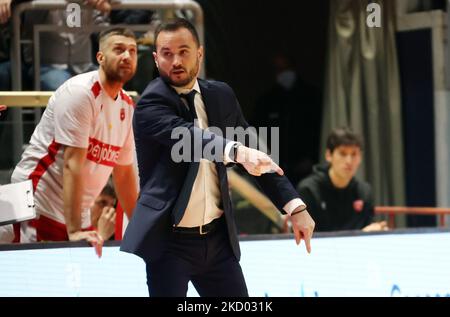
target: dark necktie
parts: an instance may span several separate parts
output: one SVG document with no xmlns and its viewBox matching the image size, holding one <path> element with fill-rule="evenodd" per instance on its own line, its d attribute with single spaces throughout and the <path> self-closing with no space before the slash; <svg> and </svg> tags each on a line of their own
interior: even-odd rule
<svg viewBox="0 0 450 317">
<path fill-rule="evenodd" d="M 177 225 L 181 220 L 184 214 L 186 208 L 188 204 L 191 193 L 198 171 L 199 166 L 199 162 L 191 162 L 184 182 L 179 195 L 172 212 L 174 224 Z M 180 97 L 186 99 L 187 103 L 190 113 L 193 119 L 197 119 L 197 115 L 195 109 L 195 105 L 194 100 L 196 92 L 194 89 L 190 93 L 186 94 L 181 94 Z"/>
<path fill-rule="evenodd" d="M 197 116 L 195 108 L 195 103 L 194 101 L 196 92 L 197 91 L 193 90 L 186 94 L 180 94 L 181 98 L 185 99 L 187 103 L 189 110 L 190 113 L 193 118 L 193 119 L 197 119 Z"/>
</svg>

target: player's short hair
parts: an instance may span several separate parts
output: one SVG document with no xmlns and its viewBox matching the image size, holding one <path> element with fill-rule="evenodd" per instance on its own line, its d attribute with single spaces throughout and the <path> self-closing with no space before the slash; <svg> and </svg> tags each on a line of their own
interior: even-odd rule
<svg viewBox="0 0 450 317">
<path fill-rule="evenodd" d="M 180 29 L 184 28 L 188 30 L 192 35 L 198 47 L 200 46 L 200 41 L 198 33 L 196 29 L 193 24 L 188 21 L 188 20 L 180 18 L 176 18 L 176 19 L 169 20 L 166 22 L 161 23 L 156 29 L 154 34 L 154 38 L 155 48 L 156 50 L 156 47 L 157 39 L 160 33 L 161 32 L 165 31 L 166 32 L 174 32 Z"/>
<path fill-rule="evenodd" d="M 133 31 L 127 28 L 121 27 L 112 27 L 114 28 L 110 28 L 103 31 L 99 34 L 99 46 L 102 47 L 107 39 L 112 36 L 117 35 L 119 35 L 131 38 L 135 40 L 136 40 L 136 37 Z"/>
<path fill-rule="evenodd" d="M 356 146 L 363 150 L 363 142 L 362 137 L 358 134 L 354 133 L 349 127 L 341 127 L 333 130 L 329 135 L 326 144 L 326 148 L 332 153 L 337 147 L 342 146 Z"/>
<path fill-rule="evenodd" d="M 116 198 L 116 193 L 113 186 L 110 184 L 108 182 L 102 190 L 100 194 L 101 195 L 110 196 L 108 197 Z"/>
</svg>

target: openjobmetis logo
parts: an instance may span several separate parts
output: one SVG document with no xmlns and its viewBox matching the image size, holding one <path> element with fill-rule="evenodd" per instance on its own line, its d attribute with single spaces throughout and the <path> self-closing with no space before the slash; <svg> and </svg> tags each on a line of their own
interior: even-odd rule
<svg viewBox="0 0 450 317">
<path fill-rule="evenodd" d="M 89 138 L 89 144 L 88 148 L 87 159 L 92 161 L 98 164 L 109 166 L 115 166 L 117 162 L 120 153 L 121 147 L 107 144 L 103 143 L 100 141 L 93 138 Z"/>
</svg>

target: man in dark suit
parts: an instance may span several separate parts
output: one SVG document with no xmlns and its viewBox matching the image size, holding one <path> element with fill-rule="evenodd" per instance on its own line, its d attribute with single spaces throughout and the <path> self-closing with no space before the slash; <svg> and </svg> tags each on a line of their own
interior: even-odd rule
<svg viewBox="0 0 450 317">
<path fill-rule="evenodd" d="M 230 127 L 248 127 L 233 91 L 226 83 L 197 79 L 203 52 L 196 30 L 187 20 L 178 19 L 160 25 L 155 32 L 155 47 L 154 58 L 161 76 L 149 84 L 143 93 L 135 111 L 134 126 L 141 192 L 134 214 L 127 228 L 121 247 L 122 251 L 133 253 L 143 258 L 147 268 L 147 280 L 150 296 L 186 296 L 189 281 L 191 281 L 201 296 L 249 296 L 239 261 L 240 251 L 228 188 L 226 165 L 239 164 L 254 177 L 277 207 L 290 215 L 297 244 L 303 239 L 310 253 L 310 241 L 314 228 L 314 224 L 297 192 L 284 176 L 280 167 L 266 154 L 221 136 Z M 188 159 L 180 161 L 177 152 L 180 141 L 183 145 L 183 156 Z M 184 132 L 181 141 L 175 137 L 176 131 Z M 208 127 L 215 127 L 215 133 L 208 131 Z"/>
</svg>

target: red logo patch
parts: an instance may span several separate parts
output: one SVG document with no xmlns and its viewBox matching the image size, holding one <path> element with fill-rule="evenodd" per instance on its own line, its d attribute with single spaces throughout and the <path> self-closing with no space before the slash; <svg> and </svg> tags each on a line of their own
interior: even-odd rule
<svg viewBox="0 0 450 317">
<path fill-rule="evenodd" d="M 356 212 L 358 213 L 362 211 L 364 206 L 364 201 L 362 200 L 355 200 L 353 203 L 353 207 L 355 211 Z"/>
<path fill-rule="evenodd" d="M 120 111 L 120 119 L 122 122 L 125 118 L 125 109 L 122 108 Z"/>
</svg>

